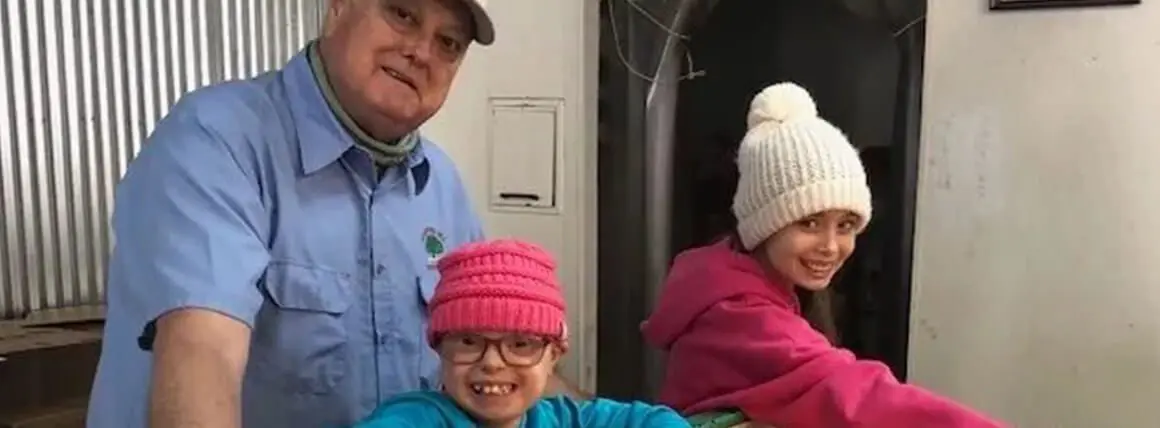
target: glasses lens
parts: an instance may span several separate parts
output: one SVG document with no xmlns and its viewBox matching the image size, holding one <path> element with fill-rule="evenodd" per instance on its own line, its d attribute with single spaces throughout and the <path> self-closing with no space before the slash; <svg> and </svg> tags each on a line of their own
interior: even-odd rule
<svg viewBox="0 0 1160 428">
<path fill-rule="evenodd" d="M 504 337 L 500 343 L 503 356 L 506 362 L 511 365 L 518 366 L 525 366 L 534 365 L 540 362 L 543 357 L 548 341 L 542 338 L 532 336 L 516 335 Z"/>
<path fill-rule="evenodd" d="M 488 341 L 481 336 L 469 334 L 451 334 L 444 337 L 440 344 L 441 354 L 450 361 L 460 364 L 469 364 L 478 361 L 480 357 L 487 347 Z"/>
</svg>

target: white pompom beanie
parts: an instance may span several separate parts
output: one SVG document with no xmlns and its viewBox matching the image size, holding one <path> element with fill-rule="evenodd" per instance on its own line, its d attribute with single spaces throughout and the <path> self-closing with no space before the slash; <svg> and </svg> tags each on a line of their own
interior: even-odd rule
<svg viewBox="0 0 1160 428">
<path fill-rule="evenodd" d="M 857 230 L 862 230 L 871 217 L 871 196 L 865 172 L 857 151 L 841 131 L 818 116 L 816 105 L 807 91 L 794 83 L 779 83 L 766 88 L 752 100 L 747 119 L 748 130 L 741 143 L 738 153 L 738 160 L 740 177 L 732 208 L 738 222 L 737 230 L 744 248 L 751 250 L 785 226 L 811 215 L 834 209 L 850 210 L 863 219 Z"/>
</svg>

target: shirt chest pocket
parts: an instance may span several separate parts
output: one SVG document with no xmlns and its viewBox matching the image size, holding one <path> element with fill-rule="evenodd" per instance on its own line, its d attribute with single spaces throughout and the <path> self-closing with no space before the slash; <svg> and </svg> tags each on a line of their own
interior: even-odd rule
<svg viewBox="0 0 1160 428">
<path fill-rule="evenodd" d="M 347 325 L 348 312 L 353 302 L 353 283 L 347 275 L 321 268 L 285 263 L 274 263 L 268 269 L 262 287 L 268 301 L 260 312 L 253 335 L 248 371 L 264 383 L 271 384 L 286 393 L 327 394 L 333 392 L 347 375 L 349 336 Z"/>
</svg>

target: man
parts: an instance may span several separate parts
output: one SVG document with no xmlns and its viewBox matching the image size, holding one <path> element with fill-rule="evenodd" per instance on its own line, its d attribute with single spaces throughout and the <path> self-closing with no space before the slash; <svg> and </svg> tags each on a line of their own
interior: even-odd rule
<svg viewBox="0 0 1160 428">
<path fill-rule="evenodd" d="M 426 306 L 437 280 L 433 262 L 456 245 L 482 238 L 482 230 L 450 158 L 415 131 L 440 108 L 470 43 L 491 44 L 495 34 L 488 15 L 475 0 L 331 0 L 321 37 L 279 71 L 248 80 L 214 85 L 186 95 L 158 125 L 119 185 L 113 223 L 116 241 L 109 268 L 107 328 L 88 418 L 89 427 L 337 427 L 367 415 L 379 401 L 399 392 L 437 388 L 438 357 L 425 345 Z"/>
</svg>

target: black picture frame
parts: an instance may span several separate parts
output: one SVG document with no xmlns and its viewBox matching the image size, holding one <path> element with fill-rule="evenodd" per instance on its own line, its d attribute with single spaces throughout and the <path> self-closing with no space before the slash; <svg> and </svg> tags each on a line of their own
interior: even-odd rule
<svg viewBox="0 0 1160 428">
<path fill-rule="evenodd" d="M 990 10 L 1013 10 L 1034 9 L 1057 8 L 1096 7 L 1099 6 L 1117 6 L 1136 5 L 1140 4 L 1142 0 L 989 0 L 990 4 Z"/>
</svg>

